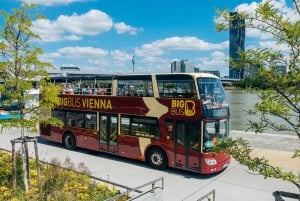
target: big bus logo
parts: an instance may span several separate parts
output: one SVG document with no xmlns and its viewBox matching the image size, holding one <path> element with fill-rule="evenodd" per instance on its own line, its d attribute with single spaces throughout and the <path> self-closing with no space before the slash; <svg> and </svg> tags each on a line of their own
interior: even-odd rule
<svg viewBox="0 0 300 201">
<path fill-rule="evenodd" d="M 176 116 L 191 116 L 195 115 L 195 102 L 190 100 L 172 100 L 171 105 L 171 115 Z"/>
</svg>

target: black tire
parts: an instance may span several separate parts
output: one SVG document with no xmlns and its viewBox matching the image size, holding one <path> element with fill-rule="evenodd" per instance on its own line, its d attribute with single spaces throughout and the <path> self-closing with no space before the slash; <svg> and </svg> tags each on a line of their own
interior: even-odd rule
<svg viewBox="0 0 300 201">
<path fill-rule="evenodd" d="M 66 133 L 64 136 L 63 140 L 63 144 L 66 149 L 73 150 L 76 148 L 76 140 L 73 134 L 71 133 Z"/>
<path fill-rule="evenodd" d="M 147 161 L 151 167 L 161 170 L 166 168 L 168 164 L 168 160 L 166 155 L 164 151 L 162 149 L 158 148 L 151 148 L 148 153 L 147 156 Z"/>
</svg>

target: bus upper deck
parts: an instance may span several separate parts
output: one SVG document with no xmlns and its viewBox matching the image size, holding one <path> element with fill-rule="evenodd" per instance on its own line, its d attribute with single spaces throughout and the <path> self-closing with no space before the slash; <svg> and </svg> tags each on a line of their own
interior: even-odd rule
<svg viewBox="0 0 300 201">
<path fill-rule="evenodd" d="M 62 86 L 62 94 L 70 94 L 97 95 L 120 96 L 151 97 L 160 98 L 201 99 L 204 109 L 209 108 L 228 108 L 228 104 L 222 84 L 219 78 L 214 75 L 206 73 L 169 73 L 165 74 L 133 74 L 123 75 L 101 74 L 68 74 L 64 76 L 60 75 L 51 75 L 51 81 Z"/>
</svg>

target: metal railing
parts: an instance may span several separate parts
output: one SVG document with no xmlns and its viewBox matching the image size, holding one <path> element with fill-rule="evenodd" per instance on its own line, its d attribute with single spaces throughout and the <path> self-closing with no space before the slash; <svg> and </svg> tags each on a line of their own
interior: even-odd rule
<svg viewBox="0 0 300 201">
<path fill-rule="evenodd" d="M 281 197 L 284 197 L 291 198 L 297 200 L 299 200 L 300 201 L 300 194 L 291 193 L 289 192 L 280 191 L 276 191 L 274 192 L 273 193 L 274 198 L 275 196 L 275 201 L 282 201 L 286 200 Z"/>
<path fill-rule="evenodd" d="M 199 199 L 196 201 L 201 201 L 205 200 L 210 201 L 215 201 L 215 189 L 213 189 L 213 190 L 203 196 Z"/>
<path fill-rule="evenodd" d="M 163 198 L 159 196 L 156 196 L 157 191 L 159 194 L 164 188 L 164 179 L 165 178 L 161 177 L 157 179 L 146 183 L 137 187 L 129 189 L 126 191 L 115 196 L 105 200 L 106 201 L 112 201 L 116 200 L 121 197 L 124 196 L 131 197 L 127 200 L 129 201 L 138 200 L 140 197 L 143 201 L 142 197 L 148 194 L 152 194 L 153 195 L 151 199 L 152 201 L 154 196 L 155 197 L 158 198 L 155 200 L 163 200 Z M 161 185 L 157 186 L 155 184 L 159 182 L 161 182 Z M 134 192 L 135 195 L 129 195 Z M 150 190 L 149 188 L 150 186 Z"/>
</svg>

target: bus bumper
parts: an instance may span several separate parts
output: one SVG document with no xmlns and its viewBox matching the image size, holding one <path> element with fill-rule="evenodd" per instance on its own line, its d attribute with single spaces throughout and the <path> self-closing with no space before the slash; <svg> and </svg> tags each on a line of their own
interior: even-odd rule
<svg viewBox="0 0 300 201">
<path fill-rule="evenodd" d="M 201 162 L 201 174 L 210 174 L 220 172 L 228 167 L 230 163 L 231 157 L 229 154 L 225 153 L 211 153 L 207 154 L 203 154 L 203 156 Z"/>
</svg>

